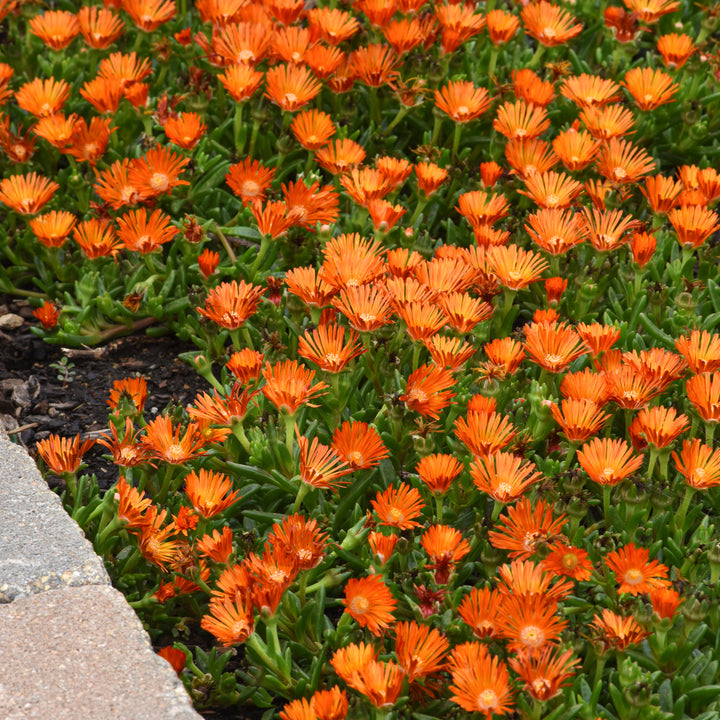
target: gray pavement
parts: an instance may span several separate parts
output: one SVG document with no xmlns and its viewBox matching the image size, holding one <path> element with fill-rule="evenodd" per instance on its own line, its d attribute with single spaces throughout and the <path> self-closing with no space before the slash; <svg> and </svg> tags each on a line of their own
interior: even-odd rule
<svg viewBox="0 0 720 720">
<path fill-rule="evenodd" d="M 148 635 L 120 592 L 113 589 L 102 562 L 73 520 L 65 513 L 56 494 L 49 490 L 30 457 L 0 430 L 0 667 L 0 720 L 23 720 L 27 718 L 51 718 L 55 720 L 199 720 L 183 687 L 170 665 L 153 652 Z"/>
</svg>

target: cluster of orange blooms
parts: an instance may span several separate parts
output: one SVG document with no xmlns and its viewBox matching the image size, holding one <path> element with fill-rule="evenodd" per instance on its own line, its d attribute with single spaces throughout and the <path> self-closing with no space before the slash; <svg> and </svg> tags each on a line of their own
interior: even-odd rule
<svg viewBox="0 0 720 720">
<path fill-rule="evenodd" d="M 286 127 L 320 173 L 277 184 L 276 168 L 249 156 L 229 165 L 224 182 L 251 214 L 264 244 L 290 232 L 322 232 L 319 264 L 284 269 L 282 278 L 220 281 L 210 287 L 196 311 L 204 320 L 236 334 L 262 310 L 268 287 L 299 299 L 314 323 L 297 336 L 297 360 L 237 346 L 224 365 L 233 386 L 198 395 L 181 424 L 165 415 L 137 424 L 148 395 L 143 379 L 116 382 L 108 402 L 113 413 L 130 403 L 134 411 L 100 440 L 122 472 L 116 488 L 118 526 L 135 537 L 140 553 L 163 573 L 154 600 L 202 591 L 211 592 L 201 626 L 226 647 L 253 640 L 256 619 L 274 617 L 286 592 L 330 554 L 333 540 L 318 522 L 296 511 L 273 524 L 261 550 L 237 561 L 233 532 L 227 524 L 204 533 L 207 520 L 222 522 L 241 497 L 230 475 L 198 467 L 206 456 L 221 455 L 230 435 L 247 444 L 241 422 L 261 405 L 294 431 L 288 450 L 296 456 L 300 489 L 340 493 L 361 473 L 375 469 L 390 453 L 374 424 L 340 417 L 328 445 L 320 441 L 301 414 L 331 392 L 331 380 L 364 361 L 371 376 L 375 341 L 392 329 L 413 351 L 414 363 L 394 401 L 419 417 L 419 432 L 436 433 L 446 409 L 456 403 L 448 452 L 424 452 L 411 473 L 366 500 L 367 520 L 355 550 L 371 572 L 343 584 L 344 615 L 379 641 L 353 642 L 335 651 L 329 661 L 337 677 L 379 709 L 392 706 L 409 684 L 411 697 L 439 697 L 450 674 L 449 696 L 460 708 L 489 717 L 512 712 L 516 685 L 540 702 L 555 698 L 569 682 L 581 660 L 561 645 L 570 623 L 561 613 L 575 582 L 606 583 L 613 572 L 616 595 L 647 596 L 657 617 L 671 619 L 684 599 L 672 586 L 673 571 L 632 542 L 593 558 L 563 533 L 568 517 L 532 493 L 550 480 L 523 453 L 528 437 L 490 396 L 468 393 L 462 377 L 472 359 L 481 390 L 527 375 L 556 376 L 560 397 L 544 400 L 556 429 L 568 442 L 567 463 L 606 490 L 647 467 L 650 476 L 659 455 L 670 455 L 690 494 L 720 485 L 720 451 L 697 438 L 678 440 L 691 426 L 690 417 L 658 400 L 684 380 L 686 400 L 709 429 L 720 420 L 720 335 L 691 329 L 676 340 L 676 353 L 659 347 L 624 352 L 616 347 L 622 329 L 606 322 L 572 323 L 560 313 L 568 282 L 557 269 L 563 256 L 588 241 L 597 253 L 629 251 L 638 274 L 653 260 L 659 228 L 667 220 L 684 251 L 699 249 L 720 226 L 714 206 L 720 196 L 720 174 L 712 168 L 679 167 L 676 178 L 657 173 L 657 160 L 629 139 L 642 115 L 674 102 L 681 90 L 674 74 L 697 49 L 689 36 L 675 33 L 658 37 L 656 45 L 667 69 L 630 68 L 619 81 L 588 74 L 553 73 L 548 80 L 528 68 L 512 71 L 511 85 L 490 91 L 469 80 L 449 80 L 434 88 L 402 81 L 403 62 L 415 50 L 447 56 L 487 29 L 494 50 L 511 41 L 520 28 L 541 47 L 559 46 L 579 36 L 584 26 L 567 10 L 545 0 L 481 14 L 472 3 L 437 4 L 423 13 L 424 0 L 358 0 L 351 10 L 307 7 L 303 0 L 198 0 L 195 5 L 208 32 L 176 32 L 178 53 L 195 43 L 217 74 L 218 84 L 238 105 L 263 96 L 286 114 Z M 182 178 L 208 129 L 201 115 L 165 107 L 154 115 L 166 138 L 137 157 L 104 162 L 121 102 L 142 110 L 152 104 L 150 59 L 114 52 L 100 62 L 96 75 L 78 93 L 99 114 L 89 119 L 62 112 L 72 89 L 66 80 L 34 78 L 11 91 L 14 69 L 0 62 L 0 105 L 10 102 L 35 119 L 29 130 L 17 128 L 0 112 L 0 148 L 13 164 L 31 160 L 37 139 L 94 171 L 95 213 L 82 221 L 70 210 L 41 211 L 62 188 L 51 178 L 33 171 L 0 179 L 0 203 L 28 219 L 31 232 L 45 247 L 60 248 L 71 235 L 88 259 L 160 251 L 165 243 L 183 241 L 180 229 L 157 204 L 190 181 Z M 452 121 L 457 140 L 462 129 L 487 115 L 496 141 L 504 143 L 505 166 L 491 160 L 479 163 L 479 185 L 450 198 L 471 246 L 439 245 L 430 257 L 408 247 L 388 247 L 390 235 L 414 202 L 414 218 L 452 182 L 448 169 L 433 161 L 383 155 L 366 164 L 371 150 L 352 140 L 328 112 L 309 106 L 326 92 L 348 94 L 356 84 L 392 90 L 405 113 L 422 112 L 432 94 L 439 123 Z M 441 502 L 466 474 L 472 480 L 473 504 L 496 503 L 488 544 L 510 554 L 485 587 L 465 591 L 452 611 L 472 641 L 456 643 L 428 624 L 402 619 L 389 568 L 401 538 L 413 544 L 436 588 L 414 587 L 423 619 L 437 615 L 474 543 L 432 513 L 423 496 Z M 30 20 L 30 31 L 56 53 L 68 48 L 79 34 L 93 50 L 105 50 L 122 37 L 126 25 L 108 1 L 105 8 L 43 12 Z M 625 43 L 680 6 L 671 0 L 625 0 L 626 8 L 607 8 L 604 22 Z M 602 652 L 640 643 L 651 631 L 632 617 L 604 608 L 585 627 Z M 128 469 L 162 466 L 185 476 L 175 515 L 125 480 Z M 282 720 L 341 720 L 349 709 L 346 692 L 336 685 L 285 705 Z M 51 436 L 36 448 L 52 472 L 74 476 L 92 443 Z M 504 322 L 502 306 L 542 280 L 545 299 L 519 337 L 495 332 Z M 141 32 L 152 33 L 177 15 L 171 0 L 122 0 L 121 8 Z M 367 212 L 376 231 L 373 240 L 348 230 L 330 238 L 330 226 L 343 224 L 342 205 Z M 507 194 L 512 189 L 535 205 L 522 224 L 531 242 L 523 245 L 499 224 L 525 199 Z M 631 416 L 627 440 L 601 436 L 617 408 Z M 549 138 L 551 111 L 563 103 L 575 112 L 571 126 Z M 207 282 L 221 264 L 220 254 L 206 247 L 198 256 L 198 269 Z M 46 329 L 58 323 L 58 310 L 49 302 L 35 312 Z M 364 30 L 380 41 L 343 49 Z M 388 389 L 372 376 L 379 411 Z M 637 217 L 615 206 L 633 198 L 640 208 Z M 489 652 L 488 640 L 501 642 L 507 663 Z M 0 0 L 0 22 L 14 4 Z"/>
</svg>

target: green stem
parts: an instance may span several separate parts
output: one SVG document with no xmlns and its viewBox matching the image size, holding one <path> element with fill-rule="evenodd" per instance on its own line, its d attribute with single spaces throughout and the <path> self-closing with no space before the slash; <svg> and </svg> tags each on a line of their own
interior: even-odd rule
<svg viewBox="0 0 720 720">
<path fill-rule="evenodd" d="M 454 128 L 453 141 L 451 155 L 451 159 L 453 162 L 456 160 L 459 147 L 460 140 L 462 132 L 462 123 L 456 123 Z"/>
<path fill-rule="evenodd" d="M 436 493 L 435 496 L 436 514 L 437 522 L 442 525 L 443 519 L 443 503 L 444 497 L 442 493 Z"/>
<path fill-rule="evenodd" d="M 229 258 L 232 263 L 235 263 L 237 258 L 229 242 L 223 232 L 220 228 L 216 222 L 215 224 L 215 231 Z"/>
<path fill-rule="evenodd" d="M 398 112 L 393 120 L 381 134 L 385 138 L 395 126 L 406 116 L 410 109 L 410 107 L 402 104 Z"/>
<path fill-rule="evenodd" d="M 706 444 L 712 447 L 713 446 L 713 442 L 715 430 L 717 423 L 715 422 L 705 422 L 705 438 Z"/>
<path fill-rule="evenodd" d="M 234 145 L 238 155 L 242 155 L 244 144 L 241 140 L 242 118 L 244 107 L 244 103 L 236 103 L 235 108 L 233 129 L 234 127 Z"/>
<path fill-rule="evenodd" d="M 244 450 L 250 455 L 251 447 L 248 439 L 245 433 L 242 421 L 234 419 L 232 425 L 232 432 L 234 436 L 240 443 Z"/>
<path fill-rule="evenodd" d="M 304 482 L 301 481 L 293 506 L 292 510 L 292 514 L 298 513 L 300 509 L 303 500 L 310 490 L 310 486 Z"/>
<path fill-rule="evenodd" d="M 675 540 L 680 546 L 684 535 L 684 528 L 685 520 L 691 499 L 695 492 L 695 488 L 687 484 L 680 509 L 674 518 L 675 536 Z"/>
<path fill-rule="evenodd" d="M 609 527 L 609 513 L 612 485 L 603 485 L 603 509 L 606 531 Z"/>
<path fill-rule="evenodd" d="M 264 235 L 261 240 L 260 246 L 255 260 L 250 270 L 250 278 L 254 279 L 257 272 L 260 268 L 263 260 L 271 243 L 271 239 L 269 235 Z"/>
<path fill-rule="evenodd" d="M 408 222 L 408 227 L 413 227 L 415 223 L 426 206 L 428 202 L 429 198 L 423 197 L 419 197 L 416 207 L 411 217 Z"/>
</svg>

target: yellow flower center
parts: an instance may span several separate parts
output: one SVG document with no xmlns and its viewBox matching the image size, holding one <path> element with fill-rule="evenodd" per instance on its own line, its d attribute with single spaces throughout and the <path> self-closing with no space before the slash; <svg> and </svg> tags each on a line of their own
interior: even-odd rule
<svg viewBox="0 0 720 720">
<path fill-rule="evenodd" d="M 155 191 L 160 192 L 167 190 L 169 183 L 169 177 L 164 173 L 160 173 L 158 172 L 153 174 L 150 180 L 150 185 Z"/>
<path fill-rule="evenodd" d="M 177 463 L 182 461 L 185 457 L 185 452 L 180 444 L 171 444 L 167 449 L 165 453 L 167 460 L 171 463 Z"/>
<path fill-rule="evenodd" d="M 541 627 L 530 625 L 523 628 L 520 634 L 520 638 L 523 644 L 535 648 L 539 647 L 544 643 L 545 637 Z"/>
<path fill-rule="evenodd" d="M 348 454 L 347 458 L 349 463 L 354 466 L 360 466 L 364 463 L 364 459 L 362 454 L 358 451 L 353 451 Z"/>
<path fill-rule="evenodd" d="M 485 712 L 492 710 L 498 706 L 498 698 L 496 693 L 492 688 L 487 688 L 478 695 L 478 710 Z"/>
<path fill-rule="evenodd" d="M 388 522 L 394 525 L 398 525 L 404 521 L 404 515 L 400 509 L 395 507 L 390 510 L 387 515 Z"/>
<path fill-rule="evenodd" d="M 629 585 L 635 586 L 642 582 L 644 578 L 642 571 L 638 569 L 634 568 L 627 571 L 624 576 L 624 581 Z"/>
<path fill-rule="evenodd" d="M 260 187 L 258 183 L 252 180 L 245 180 L 241 187 L 241 194 L 249 197 L 253 197 L 257 196 L 260 192 Z"/>
<path fill-rule="evenodd" d="M 350 608 L 354 614 L 364 614 L 369 610 L 370 604 L 367 598 L 360 596 L 353 598 L 350 604 Z"/>
<path fill-rule="evenodd" d="M 565 569 L 570 571 L 574 570 L 577 566 L 579 561 L 577 556 L 573 553 L 565 553 L 562 558 L 562 565 Z"/>
</svg>

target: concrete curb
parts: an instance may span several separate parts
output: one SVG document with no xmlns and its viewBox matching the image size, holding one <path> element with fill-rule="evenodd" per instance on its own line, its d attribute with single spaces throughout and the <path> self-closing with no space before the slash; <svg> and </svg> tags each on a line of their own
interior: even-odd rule
<svg viewBox="0 0 720 720">
<path fill-rule="evenodd" d="M 66 514 L 57 495 L 49 490 L 31 458 L 0 430 L 0 628 L 0 663 L 5 670 L 0 681 L 0 719 L 17 720 L 28 718 L 51 718 L 58 720 L 199 720 L 183 686 L 168 663 L 153 652 L 148 634 L 120 592 L 113 589 L 102 562 L 73 520 Z"/>
</svg>

